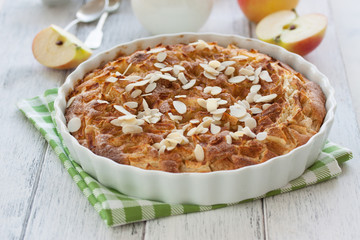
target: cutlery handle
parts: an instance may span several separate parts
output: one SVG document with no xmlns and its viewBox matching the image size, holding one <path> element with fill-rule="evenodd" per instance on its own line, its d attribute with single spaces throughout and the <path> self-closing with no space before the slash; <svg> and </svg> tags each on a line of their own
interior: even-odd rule
<svg viewBox="0 0 360 240">
<path fill-rule="evenodd" d="M 99 21 L 95 29 L 91 31 L 87 38 L 86 37 L 85 44 L 86 46 L 92 49 L 96 49 L 100 47 L 102 42 L 103 34 L 102 29 L 107 17 L 108 17 L 108 12 L 104 12 L 101 16 Z"/>
<path fill-rule="evenodd" d="M 80 20 L 78 19 L 76 19 L 74 20 L 67 25 L 64 29 L 66 31 L 67 31 L 73 26 L 80 22 Z"/>
</svg>

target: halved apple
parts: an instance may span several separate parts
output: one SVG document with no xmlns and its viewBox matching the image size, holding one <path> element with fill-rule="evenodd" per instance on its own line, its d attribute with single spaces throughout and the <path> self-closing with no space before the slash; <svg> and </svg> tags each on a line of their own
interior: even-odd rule
<svg viewBox="0 0 360 240">
<path fill-rule="evenodd" d="M 58 69 L 68 69 L 73 68 L 77 66 L 82 62 L 89 58 L 92 54 L 91 50 L 86 47 L 80 40 L 70 33 L 59 27 L 55 25 L 51 25 L 38 33 L 35 37 L 33 41 L 32 48 L 33 54 L 37 61 L 42 64 L 48 67 Z"/>
<path fill-rule="evenodd" d="M 302 55 L 306 55 L 317 47 L 321 42 L 325 34 L 327 23 L 327 17 L 321 14 L 310 14 L 299 17 L 294 11 L 284 10 L 269 15 L 260 21 L 256 28 L 256 34 L 259 39 L 267 42 L 279 45 L 292 52 Z"/>
</svg>

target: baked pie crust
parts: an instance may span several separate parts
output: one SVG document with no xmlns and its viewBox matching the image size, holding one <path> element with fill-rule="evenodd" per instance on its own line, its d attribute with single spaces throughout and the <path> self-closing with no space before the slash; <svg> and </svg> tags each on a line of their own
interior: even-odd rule
<svg viewBox="0 0 360 240">
<path fill-rule="evenodd" d="M 78 82 L 68 96 L 65 115 L 70 132 L 80 143 L 96 154 L 109 158 L 121 164 L 126 164 L 145 169 L 160 170 L 170 172 L 205 172 L 235 169 L 264 162 L 271 158 L 285 154 L 297 147 L 306 143 L 314 134 L 318 132 L 326 114 L 325 97 L 319 86 L 285 64 L 255 50 L 240 49 L 233 45 L 225 47 L 199 40 L 189 44 L 159 45 L 155 48 L 137 51 L 129 56 L 121 56 L 102 67 L 91 72 Z"/>
</svg>

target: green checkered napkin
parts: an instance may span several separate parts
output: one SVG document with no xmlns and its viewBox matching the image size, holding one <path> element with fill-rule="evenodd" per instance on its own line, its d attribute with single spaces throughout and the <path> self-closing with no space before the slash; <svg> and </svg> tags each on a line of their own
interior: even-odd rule
<svg viewBox="0 0 360 240">
<path fill-rule="evenodd" d="M 134 222 L 147 220 L 175 215 L 187 213 L 206 211 L 233 205 L 239 203 L 227 204 L 221 204 L 209 206 L 203 206 L 183 204 L 171 204 L 140 199 L 135 198 L 124 195 L 112 189 L 107 188 L 102 185 L 83 170 L 71 157 L 68 150 L 62 143 L 54 124 L 52 112 L 54 114 L 54 101 L 57 95 L 57 88 L 45 91 L 44 95 L 25 100 L 21 100 L 18 104 L 18 107 L 30 121 L 41 133 L 48 142 L 55 152 L 72 178 L 86 197 L 108 226 L 116 226 Z M 271 191 L 264 195 L 255 198 L 242 201 L 240 203 L 271 196 L 295 190 L 330 179 L 338 176 L 341 172 L 339 164 L 351 159 L 353 155 L 349 150 L 330 142 L 327 142 L 314 165 L 309 168 L 298 178 L 290 182 L 282 188 Z"/>
</svg>

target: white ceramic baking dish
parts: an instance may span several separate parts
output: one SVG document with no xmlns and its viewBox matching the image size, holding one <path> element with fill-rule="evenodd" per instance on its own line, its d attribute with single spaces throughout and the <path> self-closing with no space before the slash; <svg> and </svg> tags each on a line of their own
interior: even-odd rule
<svg viewBox="0 0 360 240">
<path fill-rule="evenodd" d="M 285 185 L 291 180 L 301 175 L 307 167 L 311 166 L 317 157 L 326 140 L 333 121 L 336 104 L 334 97 L 334 91 L 327 78 L 313 65 L 298 55 L 289 52 L 282 48 L 256 40 L 233 35 L 228 35 L 208 33 L 184 33 L 180 34 L 163 35 L 140 39 L 127 43 L 122 44 L 102 53 L 83 63 L 72 73 L 68 77 L 59 90 L 59 94 L 55 102 L 55 116 L 58 129 L 73 158 L 91 175 L 104 185 L 115 189 L 125 194 L 145 199 L 155 200 L 174 203 L 182 203 L 206 205 L 237 202 L 242 200 L 259 196 L 267 192 Z M 297 148 L 286 154 L 269 160 L 261 164 L 249 166 L 235 170 L 213 172 L 209 173 L 171 173 L 153 170 L 145 170 L 131 166 L 119 164 L 107 158 L 96 155 L 88 149 L 82 146 L 78 142 L 69 132 L 67 128 L 64 113 L 66 106 L 66 97 L 78 79 L 82 79 L 85 74 L 94 69 L 115 58 L 119 53 L 130 54 L 137 50 L 155 46 L 160 43 L 165 44 L 188 43 L 199 40 L 216 41 L 219 45 L 226 46 L 231 43 L 246 49 L 256 49 L 273 57 L 289 65 L 312 81 L 318 83 L 326 96 L 326 104 L 327 114 L 319 132 L 315 135 L 304 145 Z"/>
</svg>

